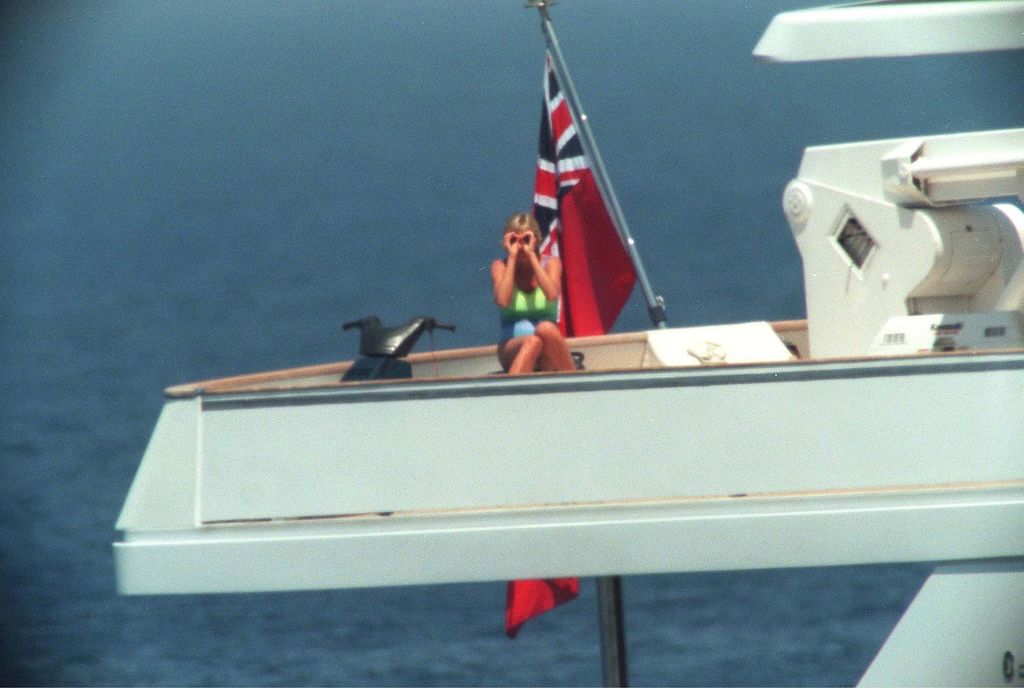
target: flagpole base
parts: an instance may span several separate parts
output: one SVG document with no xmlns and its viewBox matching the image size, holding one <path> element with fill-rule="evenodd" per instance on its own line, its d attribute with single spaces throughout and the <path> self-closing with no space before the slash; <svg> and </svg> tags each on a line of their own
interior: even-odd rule
<svg viewBox="0 0 1024 688">
<path fill-rule="evenodd" d="M 667 319 L 665 307 L 663 298 L 660 296 L 655 296 L 655 305 L 649 306 L 648 309 L 649 316 L 654 324 L 658 328 L 665 328 Z"/>
<path fill-rule="evenodd" d="M 603 685 L 607 687 L 628 687 L 628 671 L 624 629 L 621 579 L 618 575 L 596 578 L 599 610 L 599 626 L 602 663 Z"/>
</svg>

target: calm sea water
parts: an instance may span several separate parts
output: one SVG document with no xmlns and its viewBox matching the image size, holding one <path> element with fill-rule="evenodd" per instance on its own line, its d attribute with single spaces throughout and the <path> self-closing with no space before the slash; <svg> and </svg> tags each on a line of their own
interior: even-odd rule
<svg viewBox="0 0 1024 688">
<path fill-rule="evenodd" d="M 594 585 L 586 582 L 581 599 L 529 625 L 514 643 L 502 635 L 504 583 L 236 596 L 117 597 L 111 557 L 114 522 L 162 403 L 161 388 L 183 381 L 350 357 L 356 346 L 338 327 L 345 320 L 374 312 L 391 322 L 424 312 L 459 324 L 456 335 L 439 334 L 439 345 L 480 345 L 495 336 L 486 272 L 503 218 L 530 203 L 543 48 L 534 16 L 509 2 L 194 3 L 190 2 L 6 3 L 0 7 L 0 357 L 0 681 L 13 685 L 580 685 L 600 682 Z M 556 26 L 656 289 L 666 297 L 672 325 L 803 316 L 800 263 L 777 203 L 807 144 L 1015 126 L 1024 118 L 1020 56 L 949 57 L 811 67 L 755 65 L 748 53 L 773 13 L 802 3 L 565 2 L 555 8 Z M 847 684 L 855 682 L 928 572 L 926 566 L 878 567 L 625 578 L 630 670 L 635 684 Z M 644 327 L 643 309 L 633 302 L 620 319 L 619 330 Z"/>
</svg>

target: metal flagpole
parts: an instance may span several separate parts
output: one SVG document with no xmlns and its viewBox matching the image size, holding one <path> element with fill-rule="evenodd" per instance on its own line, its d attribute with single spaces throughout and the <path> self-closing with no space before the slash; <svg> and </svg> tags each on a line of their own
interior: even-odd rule
<svg viewBox="0 0 1024 688">
<path fill-rule="evenodd" d="M 573 82 L 564 61 L 547 9 L 556 0 L 527 0 L 526 6 L 538 9 L 542 22 L 542 30 L 553 59 L 553 67 L 578 131 L 584 152 L 591 161 L 598 189 L 631 260 L 646 301 L 649 315 L 654 325 L 659 328 L 666 328 L 664 300 L 654 293 L 605 168 L 590 127 L 587 116 L 583 111 Z M 611 687 L 628 686 L 627 658 L 623 617 L 622 586 L 621 576 L 606 576 L 597 578 L 603 685 Z"/>
<path fill-rule="evenodd" d="M 584 152 L 592 162 L 594 176 L 600 195 L 611 212 L 611 217 L 630 258 L 646 301 L 649 316 L 656 327 L 663 328 L 667 327 L 663 298 L 654 293 L 632 236 L 607 173 L 591 130 L 587 116 L 583 111 L 577 93 L 561 52 L 548 12 L 548 7 L 554 4 L 556 0 L 527 0 L 526 6 L 537 8 L 541 17 L 544 36 L 553 58 L 553 66 L 578 131 Z"/>
<path fill-rule="evenodd" d="M 606 576 L 596 578 L 599 610 L 599 625 L 602 665 L 603 685 L 610 687 L 628 687 L 628 673 L 622 603 L 621 576 Z"/>
</svg>

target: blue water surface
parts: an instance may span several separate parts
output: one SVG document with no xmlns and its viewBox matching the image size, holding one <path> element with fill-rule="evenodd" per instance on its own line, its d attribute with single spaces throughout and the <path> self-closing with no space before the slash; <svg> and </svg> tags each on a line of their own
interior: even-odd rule
<svg viewBox="0 0 1024 688">
<path fill-rule="evenodd" d="M 0 5 L 0 311 L 0 683 L 27 685 L 584 685 L 600 683 L 595 593 L 587 580 L 580 599 L 528 625 L 515 642 L 502 635 L 504 583 L 247 595 L 118 597 L 111 556 L 114 523 L 170 383 L 349 358 L 357 345 L 339 323 L 373 312 L 392 323 L 423 312 L 458 323 L 456 334 L 438 334 L 440 346 L 490 343 L 496 327 L 487 274 L 505 217 L 531 204 L 543 53 L 537 18 L 519 1 L 180 2 L 110 0 L 96 3 L 10 2 Z M 951 56 L 819 65 L 757 65 L 749 53 L 773 14 L 807 2 L 563 1 L 552 10 L 565 52 L 655 289 L 666 297 L 671 325 L 803 317 L 801 264 L 778 203 L 806 145 L 1017 126 L 1024 118 L 1020 55 Z M 855 683 L 928 572 L 927 566 L 873 566 L 807 570 L 626 577 L 624 582 L 631 675 L 635 685 L 818 685 Z M 616 326 L 621 331 L 646 327 L 644 308 L 635 296 Z"/>
</svg>

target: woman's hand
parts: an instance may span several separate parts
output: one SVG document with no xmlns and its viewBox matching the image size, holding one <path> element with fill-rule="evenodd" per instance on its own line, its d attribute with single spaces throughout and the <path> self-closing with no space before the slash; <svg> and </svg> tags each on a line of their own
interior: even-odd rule
<svg viewBox="0 0 1024 688">
<path fill-rule="evenodd" d="M 504 236 L 504 245 L 511 259 L 515 259 L 519 252 L 521 245 L 519 238 L 520 237 L 511 231 Z"/>
<path fill-rule="evenodd" d="M 528 232 L 520 235 L 520 242 L 523 249 L 531 252 L 535 252 L 536 236 L 532 232 Z"/>
</svg>

